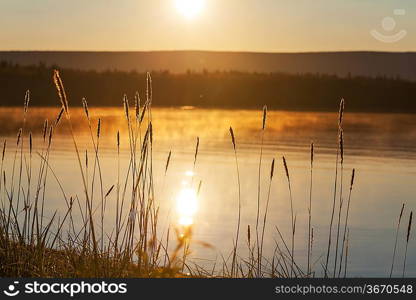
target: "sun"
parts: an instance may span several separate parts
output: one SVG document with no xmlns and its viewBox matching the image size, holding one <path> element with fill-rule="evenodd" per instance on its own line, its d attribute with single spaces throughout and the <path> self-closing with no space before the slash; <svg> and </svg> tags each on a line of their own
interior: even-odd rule
<svg viewBox="0 0 416 300">
<path fill-rule="evenodd" d="M 203 8 L 204 8 L 205 2 L 204 0 L 175 0 L 175 5 L 178 12 L 188 19 L 192 19 L 202 12 Z"/>
</svg>

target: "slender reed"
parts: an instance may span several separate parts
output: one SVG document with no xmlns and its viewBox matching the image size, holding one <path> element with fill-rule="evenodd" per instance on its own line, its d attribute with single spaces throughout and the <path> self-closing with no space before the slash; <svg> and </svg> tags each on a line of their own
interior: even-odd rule
<svg viewBox="0 0 416 300">
<path fill-rule="evenodd" d="M 336 202 L 338 175 L 338 164 L 340 152 L 339 146 L 337 149 L 336 160 L 335 172 L 334 185 L 334 189 L 331 218 L 330 217 L 330 222 L 328 238 L 328 245 L 325 265 L 324 267 L 325 277 L 327 277 L 328 273 L 328 266 L 331 248 L 332 234 L 332 230 L 333 222 L 335 211 Z M 341 99 L 340 103 L 338 121 L 338 139 L 342 128 L 343 115 L 344 109 L 344 99 Z"/>
<path fill-rule="evenodd" d="M 260 250 L 260 259 L 262 259 L 263 255 L 263 248 L 264 236 L 266 224 L 267 216 L 269 205 L 270 196 L 272 181 L 274 173 L 275 165 L 275 159 L 273 159 L 271 165 L 270 174 L 270 178 L 269 183 L 268 192 L 265 210 L 263 220 L 263 224 L 261 237 Z M 262 266 L 260 262 L 260 264 L 260 273 Z"/>
<path fill-rule="evenodd" d="M 341 127 L 340 132 L 339 140 L 340 156 L 340 163 L 341 167 L 340 178 L 340 183 L 339 204 L 338 214 L 337 231 L 336 241 L 335 252 L 335 258 L 333 276 L 334 278 L 336 275 L 337 264 L 338 254 L 338 248 L 339 244 L 340 228 L 341 216 L 343 204 L 343 199 L 342 195 L 343 189 L 343 184 L 344 156 L 344 150 L 343 131 Z"/>
<path fill-rule="evenodd" d="M 310 246 L 309 244 L 310 250 L 310 257 L 313 257 L 313 251 L 314 235 L 314 229 L 312 226 L 311 230 L 310 241 Z M 312 273 L 311 266 L 309 272 L 310 272 L 308 276 L 312 276 L 311 275 L 313 272 Z"/>
<path fill-rule="evenodd" d="M 18 151 L 22 133 L 22 129 L 21 127 L 18 131 L 16 143 L 16 147 L 14 152 L 14 156 L 12 168 L 11 182 L 10 185 L 10 195 L 7 195 L 9 200 L 8 210 L 7 217 L 7 223 L 5 232 L 9 232 L 9 227 L 11 224 L 11 218 L 12 214 L 15 215 L 15 211 L 12 205 L 13 195 L 14 197 L 15 181 L 15 169 Z M 6 182 L 6 180 L 3 181 Z"/>
<path fill-rule="evenodd" d="M 165 167 L 165 177 L 170 163 L 170 162 L 172 151 L 170 150 L 168 155 Z"/>
<path fill-rule="evenodd" d="M 195 150 L 194 157 L 194 161 L 193 166 L 194 170 L 195 168 L 196 163 L 199 150 L 200 139 L 201 138 L 197 137 Z"/>
<path fill-rule="evenodd" d="M 0 177 L 1 175 L 2 174 L 3 174 L 4 159 L 5 157 L 7 144 L 7 140 L 4 140 L 3 145 L 2 156 L 0 170 Z M 1 195 L 2 185 L 2 181 L 0 178 L 0 197 Z M 4 203 L 1 204 L 4 205 Z M 3 198 L 2 199 L 3 201 Z"/>
<path fill-rule="evenodd" d="M 21 190 L 22 179 L 23 163 L 23 156 L 24 136 L 25 128 L 26 126 L 28 107 L 30 99 L 30 92 L 28 89 L 25 94 L 24 101 L 23 119 L 23 123 L 20 134 L 21 135 L 20 150 L 19 172 L 19 176 L 17 192 L 17 196 L 16 213 L 20 212 L 19 211 L 20 198 Z M 26 216 L 27 212 L 25 209 L 25 214 Z"/>
<path fill-rule="evenodd" d="M 349 227 L 347 230 L 346 245 L 345 261 L 344 270 L 344 278 L 346 278 L 347 274 L 348 257 L 349 251 L 349 240 L 350 242 L 349 234 L 349 230 L 350 232 Z"/>
<path fill-rule="evenodd" d="M 314 145 L 312 141 L 310 148 L 310 180 L 309 197 L 308 218 L 308 244 L 307 265 L 307 273 L 309 277 L 311 269 L 310 267 L 311 249 L 311 228 L 312 208 L 312 196 L 313 176 L 313 171 L 314 151 Z"/>
<path fill-rule="evenodd" d="M 341 249 L 340 260 L 340 264 L 339 269 L 338 276 L 340 276 L 342 265 L 344 250 L 345 241 L 346 237 L 346 232 L 348 225 L 349 216 L 350 206 L 351 196 L 355 178 L 355 169 L 352 170 L 349 192 L 347 206 L 346 212 L 345 219 L 343 234 Z"/>
<path fill-rule="evenodd" d="M 393 253 L 392 262 L 389 276 L 391 279 L 392 275 L 394 266 L 395 258 L 397 247 L 398 237 L 401 221 L 403 214 L 404 209 L 405 207 L 405 203 L 403 203 L 401 209 L 398 220 L 396 231 L 394 248 Z"/>
<path fill-rule="evenodd" d="M 408 226 L 406 238 L 406 243 L 404 259 L 403 266 L 402 278 L 404 278 L 406 265 L 407 256 L 408 248 L 409 241 L 412 224 L 412 220 L 413 212 L 411 211 L 410 213 Z"/>
<path fill-rule="evenodd" d="M 250 277 L 254 276 L 253 275 L 254 257 L 253 252 L 251 245 L 251 229 L 249 223 L 247 226 L 247 242 L 249 259 L 248 268 L 248 276 Z"/>
<path fill-rule="evenodd" d="M 236 233 L 236 237 L 233 255 L 231 270 L 231 275 L 232 277 L 237 275 L 238 274 L 234 274 L 236 267 L 236 261 L 238 245 L 241 217 L 241 190 L 240 175 L 238 161 L 236 145 L 236 141 L 235 137 L 234 132 L 231 126 L 230 126 L 229 130 L 233 147 L 236 166 L 237 179 L 238 187 L 238 217 Z"/>
<path fill-rule="evenodd" d="M 121 132 L 117 131 L 116 139 L 117 149 L 117 190 L 116 209 L 115 230 L 116 231 L 115 236 L 114 242 L 115 254 L 117 258 L 118 252 L 118 242 L 120 231 L 120 222 L 121 218 L 120 205 L 120 133 Z"/>
<path fill-rule="evenodd" d="M 257 265 L 259 271 L 260 267 L 260 260 L 259 253 L 260 255 L 259 242 L 259 238 L 258 227 L 260 210 L 261 188 L 261 170 L 263 151 L 264 138 L 264 134 L 266 126 L 267 114 L 267 106 L 265 105 L 264 104 L 263 109 L 262 126 L 261 139 L 260 156 L 259 160 L 258 175 L 257 196 L 257 203 L 256 224 L 256 238 L 257 256 L 258 263 Z"/>
<path fill-rule="evenodd" d="M 291 233 L 291 275 L 292 275 L 294 264 L 294 258 L 295 238 L 295 221 L 294 212 L 293 201 L 291 183 L 290 177 L 286 160 L 284 156 L 282 158 L 286 176 L 288 183 L 289 193 L 290 199 L 291 219 L 292 232 Z"/>
<path fill-rule="evenodd" d="M 197 158 L 199 150 L 200 140 L 200 139 L 198 136 L 196 139 L 196 144 L 195 148 L 194 157 L 193 167 L 191 181 L 191 185 L 193 185 L 193 183 L 195 172 Z"/>
<path fill-rule="evenodd" d="M 90 220 L 91 232 L 93 240 L 93 247 L 94 253 L 97 253 L 97 248 L 94 225 L 92 209 L 88 193 L 88 188 L 86 184 L 85 174 L 84 173 L 78 148 L 75 137 L 70 116 L 68 102 L 63 83 L 58 70 L 54 70 L 53 78 L 58 94 L 60 100 L 67 119 L 72 139 L 77 157 L 82 179 L 86 200 L 88 207 L 88 211 Z"/>
</svg>

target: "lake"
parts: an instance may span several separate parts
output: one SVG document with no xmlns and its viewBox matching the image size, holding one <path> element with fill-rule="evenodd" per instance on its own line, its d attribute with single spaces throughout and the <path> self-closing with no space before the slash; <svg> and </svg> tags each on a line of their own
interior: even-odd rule
<svg viewBox="0 0 416 300">
<path fill-rule="evenodd" d="M 262 110 L 222 110 L 186 108 L 156 108 L 152 110 L 153 123 L 153 146 L 155 198 L 160 207 L 159 233 L 164 234 L 168 225 L 193 224 L 192 260 L 208 268 L 222 264 L 222 255 L 227 258 L 233 246 L 238 218 L 238 187 L 235 157 L 229 131 L 230 125 L 234 129 L 241 184 L 241 230 L 238 248 L 241 256 L 247 256 L 247 225 L 255 228 L 258 194 L 258 175 L 262 135 Z M 400 230 L 394 276 L 401 276 L 407 226 L 410 210 L 416 209 L 416 117 L 410 114 L 377 114 L 348 112 L 348 103 L 344 119 L 344 164 L 342 174 L 344 204 L 347 200 L 352 168 L 356 170 L 349 215 L 349 235 L 348 276 L 388 276 L 392 259 L 396 228 L 401 206 L 405 202 L 405 211 Z M 260 196 L 260 214 L 262 220 L 269 190 L 271 161 L 275 158 L 275 172 L 271 183 L 264 251 L 267 257 L 272 255 L 276 242 L 282 243 L 275 227 L 290 241 L 291 217 L 288 183 L 282 161 L 285 155 L 290 176 L 296 222 L 295 258 L 302 267 L 306 265 L 310 167 L 310 142 L 314 143 L 314 155 L 312 201 L 312 226 L 314 230 L 313 261 L 317 276 L 322 276 L 322 264 L 325 260 L 334 189 L 335 165 L 338 142 L 337 129 L 338 113 L 268 111 L 262 154 Z M 118 166 L 116 134 L 120 131 L 120 172 L 125 175 L 129 162 L 128 132 L 123 108 L 90 108 L 94 136 L 97 118 L 101 118 L 100 159 L 105 192 L 117 182 Z M 49 164 L 63 188 L 66 195 L 82 197 L 82 184 L 77 159 L 65 120 L 61 121 L 54 134 Z M 28 145 L 27 132 L 33 132 L 33 148 L 32 169 L 37 170 L 43 145 L 42 128 L 45 117 L 52 123 L 59 112 L 60 108 L 29 108 L 24 134 L 24 146 Z M 0 108 L 0 141 L 6 138 L 8 143 L 4 168 L 7 177 L 12 172 L 17 130 L 22 126 L 22 108 Z M 91 165 L 95 159 L 87 121 L 81 108 L 72 108 L 71 113 L 79 149 L 84 158 L 86 149 Z M 46 210 L 49 217 L 55 210 L 64 215 L 66 205 L 54 176 L 49 175 L 46 193 Z M 413 232 L 409 243 L 406 276 L 416 276 L 416 240 Z M 114 222 L 115 197 L 114 192 L 107 199 L 105 231 L 111 232 Z M 184 197 L 192 197 L 192 208 L 183 216 L 178 208 Z M 195 167 L 194 158 L 197 136 L 200 142 Z M 172 154 L 166 175 L 165 170 L 169 150 Z M 338 219 L 337 210 L 333 227 L 334 237 Z M 200 182 L 201 186 L 198 197 L 193 196 Z M 0 198 L 5 201 L 4 188 Z M 88 170 L 91 179 L 92 173 L 91 166 Z M 330 266 L 335 261 L 331 255 Z M 26 162 L 30 159 L 26 151 Z M 345 220 L 344 209 L 341 220 Z M 199 242 L 209 243 L 211 247 Z"/>
</svg>

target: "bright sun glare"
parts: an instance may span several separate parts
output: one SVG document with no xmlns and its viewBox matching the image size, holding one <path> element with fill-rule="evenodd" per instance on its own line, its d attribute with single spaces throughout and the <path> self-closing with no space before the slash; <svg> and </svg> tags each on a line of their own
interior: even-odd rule
<svg viewBox="0 0 416 300">
<path fill-rule="evenodd" d="M 193 189 L 189 188 L 183 188 L 178 195 L 176 201 L 176 206 L 177 212 L 179 216 L 179 224 L 184 226 L 188 226 L 193 224 L 193 218 L 198 208 L 197 197 L 196 193 Z"/>
<path fill-rule="evenodd" d="M 187 18 L 190 19 L 194 18 L 196 16 L 203 10 L 205 2 L 204 0 L 175 0 L 175 3 L 177 11 Z"/>
</svg>

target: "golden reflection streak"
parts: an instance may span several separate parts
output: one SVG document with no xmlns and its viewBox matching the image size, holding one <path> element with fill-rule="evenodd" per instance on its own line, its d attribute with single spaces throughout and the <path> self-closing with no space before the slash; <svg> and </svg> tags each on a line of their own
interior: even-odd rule
<svg viewBox="0 0 416 300">
<path fill-rule="evenodd" d="M 198 209 L 198 199 L 196 191 L 191 187 L 184 185 L 179 192 L 176 198 L 176 210 L 178 217 L 178 221 L 179 225 L 187 227 L 193 225 L 194 221 L 194 216 Z"/>
</svg>

